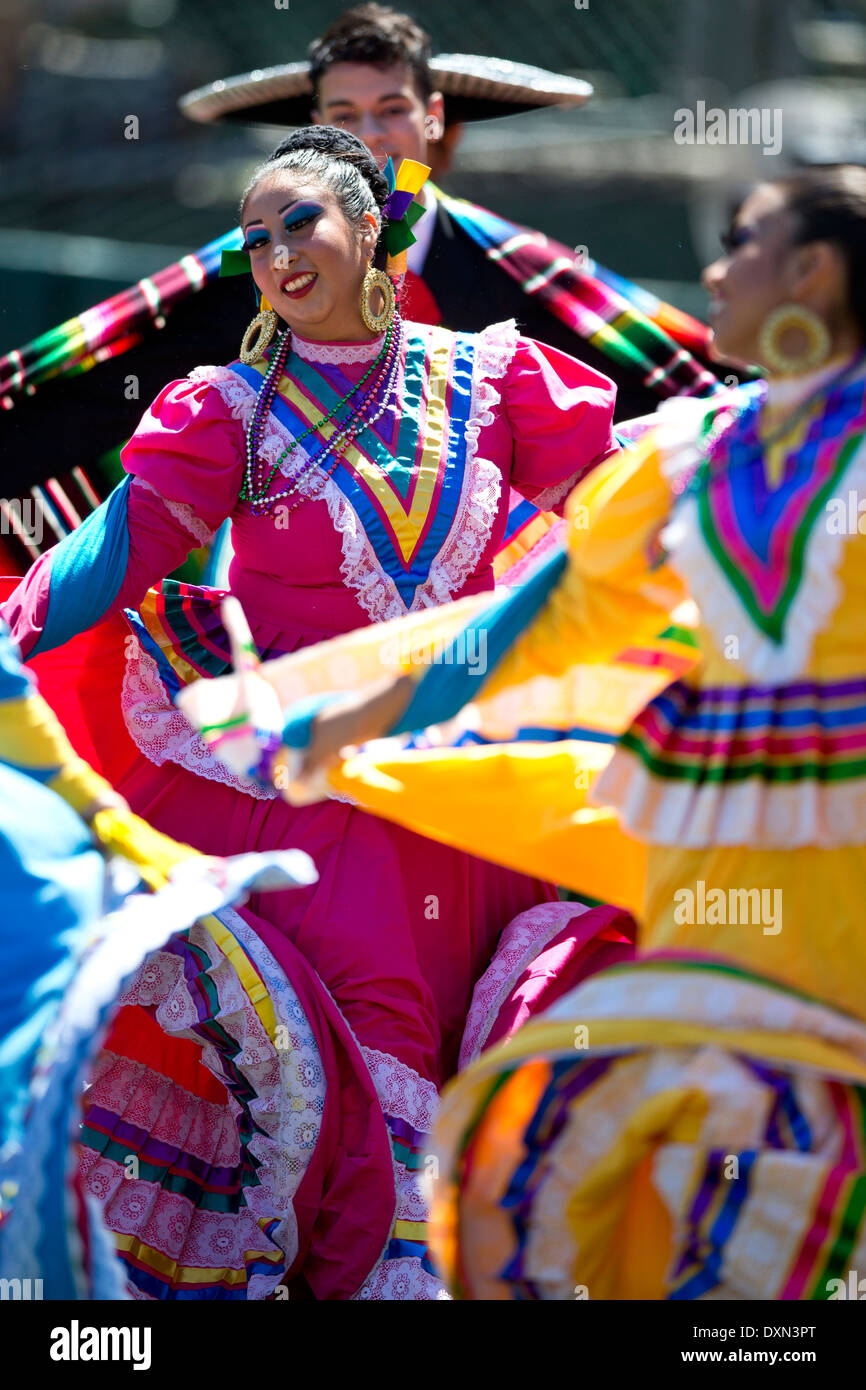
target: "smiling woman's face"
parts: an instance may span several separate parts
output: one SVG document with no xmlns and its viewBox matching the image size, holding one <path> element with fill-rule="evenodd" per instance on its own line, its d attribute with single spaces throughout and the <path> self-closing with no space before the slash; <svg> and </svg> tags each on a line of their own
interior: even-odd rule
<svg viewBox="0 0 866 1390">
<path fill-rule="evenodd" d="M 285 322 L 303 337 L 324 341 L 357 341 L 370 338 L 359 309 L 361 284 L 375 248 L 378 231 L 374 215 L 366 214 L 360 229 L 347 220 L 332 190 L 284 171 L 262 179 L 249 194 L 243 213 L 244 246 L 249 250 L 252 275 L 259 290 Z"/>
</svg>

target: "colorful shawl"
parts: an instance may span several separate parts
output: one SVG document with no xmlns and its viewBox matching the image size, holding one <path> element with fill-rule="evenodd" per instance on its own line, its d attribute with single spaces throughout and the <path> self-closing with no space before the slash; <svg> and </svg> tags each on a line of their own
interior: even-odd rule
<svg viewBox="0 0 866 1390">
<path fill-rule="evenodd" d="M 664 397 L 677 394 L 708 395 L 719 389 L 719 381 L 693 358 L 689 350 L 709 354 L 710 332 L 704 325 L 593 261 L 578 263 L 573 250 L 541 233 L 512 222 L 471 203 L 448 196 L 436 191 L 446 210 L 494 264 L 519 283 L 525 294 L 539 298 L 549 311 L 613 361 L 641 374 L 643 384 Z"/>
<path fill-rule="evenodd" d="M 709 394 L 719 385 L 692 357 L 689 349 L 707 352 L 709 331 L 701 324 L 593 261 L 578 269 L 573 252 L 561 244 L 474 205 L 434 190 L 449 212 L 492 261 L 582 337 L 617 362 L 633 370 L 662 397 L 673 394 Z M 0 408 L 10 409 L 24 393 L 31 395 L 54 377 L 78 375 L 129 350 L 165 323 L 174 305 L 217 279 L 223 250 L 240 248 L 242 237 L 237 228 L 0 358 Z M 7 515 L 8 503 L 2 503 L 3 534 L 18 543 L 9 547 L 18 566 L 26 566 L 40 552 L 70 532 L 96 503 L 96 494 L 106 495 L 112 483 L 96 468 L 91 479 L 75 469 L 76 477 L 53 479 L 33 489 L 33 503 L 46 523 L 38 528 L 39 543 L 19 515 Z M 539 515 L 533 507 L 521 521 L 524 527 Z M 512 541 L 519 528 L 510 527 L 506 541 Z"/>
</svg>

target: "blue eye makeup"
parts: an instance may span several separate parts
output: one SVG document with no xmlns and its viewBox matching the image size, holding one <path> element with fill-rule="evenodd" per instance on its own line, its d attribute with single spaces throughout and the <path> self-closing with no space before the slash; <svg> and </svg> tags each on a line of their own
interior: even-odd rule
<svg viewBox="0 0 866 1390">
<path fill-rule="evenodd" d="M 283 219 L 285 230 L 291 232 L 310 222 L 324 211 L 323 205 L 313 202 L 298 203 Z M 271 239 L 266 229 L 262 226 L 258 226 L 247 231 L 242 249 L 248 253 L 261 248 L 269 244 Z"/>
<path fill-rule="evenodd" d="M 262 228 L 248 231 L 242 249 L 247 252 L 249 252 L 267 244 L 270 239 L 266 231 Z"/>
<path fill-rule="evenodd" d="M 291 231 L 310 221 L 323 212 L 323 206 L 312 201 L 299 204 L 282 219 L 287 231 Z"/>
</svg>

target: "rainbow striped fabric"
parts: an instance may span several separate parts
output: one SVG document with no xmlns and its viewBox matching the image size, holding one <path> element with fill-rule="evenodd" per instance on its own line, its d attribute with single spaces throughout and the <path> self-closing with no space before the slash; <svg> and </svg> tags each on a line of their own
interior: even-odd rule
<svg viewBox="0 0 866 1390">
<path fill-rule="evenodd" d="M 434 1137 L 441 1167 L 431 1231 L 434 1257 L 456 1296 L 487 1299 L 796 1299 L 831 1299 L 866 1254 L 866 1025 L 770 981 L 710 958 L 655 956 L 593 976 L 505 1045 L 482 1056 L 446 1089 Z"/>
<path fill-rule="evenodd" d="M 538 298 L 548 310 L 612 360 L 639 373 L 642 382 L 663 397 L 680 394 L 701 396 L 713 394 L 721 385 L 692 355 L 689 349 L 708 355 L 711 335 L 704 325 L 593 261 L 578 265 L 574 251 L 534 230 L 512 222 L 474 204 L 436 192 L 451 216 L 501 270 L 519 283 L 525 294 Z"/>
<path fill-rule="evenodd" d="M 233 872 L 202 875 L 154 896 L 119 886 L 89 829 L 51 788 L 81 782 L 77 759 L 32 684 L 0 624 L 0 868 L 7 939 L 0 1022 L 0 1277 L 41 1280 L 45 1298 L 123 1298 L 125 1284 L 106 1228 L 113 1229 L 131 1283 L 139 1293 L 160 1297 L 242 1297 L 278 1282 L 298 1251 L 290 1203 L 318 1139 L 325 1084 L 316 1041 L 299 1000 L 258 937 L 226 904 L 254 885 L 259 859 L 248 855 L 236 882 Z M 155 1010 L 160 981 L 183 1009 L 166 1012 L 198 1044 L 189 1076 L 204 1075 L 189 1097 L 155 1066 L 144 1066 L 115 1027 L 111 1041 L 124 1055 L 102 1053 L 92 1074 L 93 1058 L 120 996 Z M 75 1141 L 82 1107 L 81 1075 L 85 1066 L 94 1083 L 86 1092 L 81 1181 Z M 216 1059 L 217 1082 L 199 1067 L 198 1055 Z M 129 816 L 126 831 L 144 853 L 147 845 Z M 157 1024 L 145 1019 L 159 1039 L 157 1056 L 171 1047 Z M 189 926 L 208 906 L 223 910 Z M 138 822 L 153 845 L 162 839 Z M 176 859 L 193 854 L 176 845 Z"/>
<path fill-rule="evenodd" d="M 235 228 L 198 250 L 30 341 L 0 358 L 0 397 L 7 397 L 6 409 L 16 396 L 61 374 L 79 374 L 121 354 L 141 341 L 144 335 L 160 325 L 176 303 L 199 290 L 218 275 L 223 249 L 240 249 L 242 238 L 240 228 Z"/>
<path fill-rule="evenodd" d="M 227 911 L 177 935 L 150 956 L 123 992 L 126 1006 L 139 1004 L 152 1016 L 159 998 L 159 1023 L 127 1006 L 115 1021 L 92 1076 L 85 1103 L 80 1167 L 86 1189 L 99 1199 L 129 1281 L 139 1297 L 176 1300 L 258 1298 L 277 1285 L 297 1255 L 297 1237 L 290 1204 L 319 1138 L 325 1085 L 317 1044 L 298 1000 L 254 932 L 234 913 Z M 213 1079 L 197 1063 L 200 1054 Z"/>
<path fill-rule="evenodd" d="M 809 679 L 782 686 L 693 687 L 677 682 L 651 702 L 621 738 L 620 745 L 633 753 L 653 776 L 674 781 L 717 784 L 738 783 L 755 776 L 768 783 L 837 783 L 866 776 L 866 679 L 823 681 Z"/>
<path fill-rule="evenodd" d="M 147 591 L 138 610 L 125 609 L 125 615 L 146 651 L 156 662 L 160 678 L 171 699 L 185 685 L 202 677 L 220 676 L 231 669 L 231 655 L 228 637 L 220 615 L 220 606 L 226 591 L 217 591 L 166 579 L 162 584 Z"/>
<path fill-rule="evenodd" d="M 583 337 L 620 362 L 639 371 L 660 394 L 711 394 L 719 384 L 691 358 L 689 350 L 707 352 L 710 332 L 704 325 L 593 261 L 577 268 L 573 250 L 478 206 L 434 190 L 436 196 L 493 261 Z M 243 234 L 237 228 L 0 358 L 0 396 L 12 402 L 15 396 L 56 376 L 83 372 L 130 349 L 167 316 L 175 304 L 218 276 L 222 251 L 240 249 Z"/>
</svg>

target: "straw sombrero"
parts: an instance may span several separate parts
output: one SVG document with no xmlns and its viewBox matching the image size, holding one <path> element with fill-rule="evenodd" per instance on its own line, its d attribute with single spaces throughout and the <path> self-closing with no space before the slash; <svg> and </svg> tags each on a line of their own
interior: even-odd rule
<svg viewBox="0 0 866 1390">
<path fill-rule="evenodd" d="M 592 85 L 582 80 L 518 62 L 470 54 L 440 54 L 431 60 L 430 69 L 435 88 L 444 94 L 446 119 L 449 123 L 488 119 L 549 106 L 578 107 L 592 97 Z M 279 126 L 300 126 L 309 124 L 313 97 L 308 62 L 297 62 L 263 69 L 216 81 L 187 94 L 178 101 L 182 113 L 201 124 L 223 120 Z"/>
</svg>

